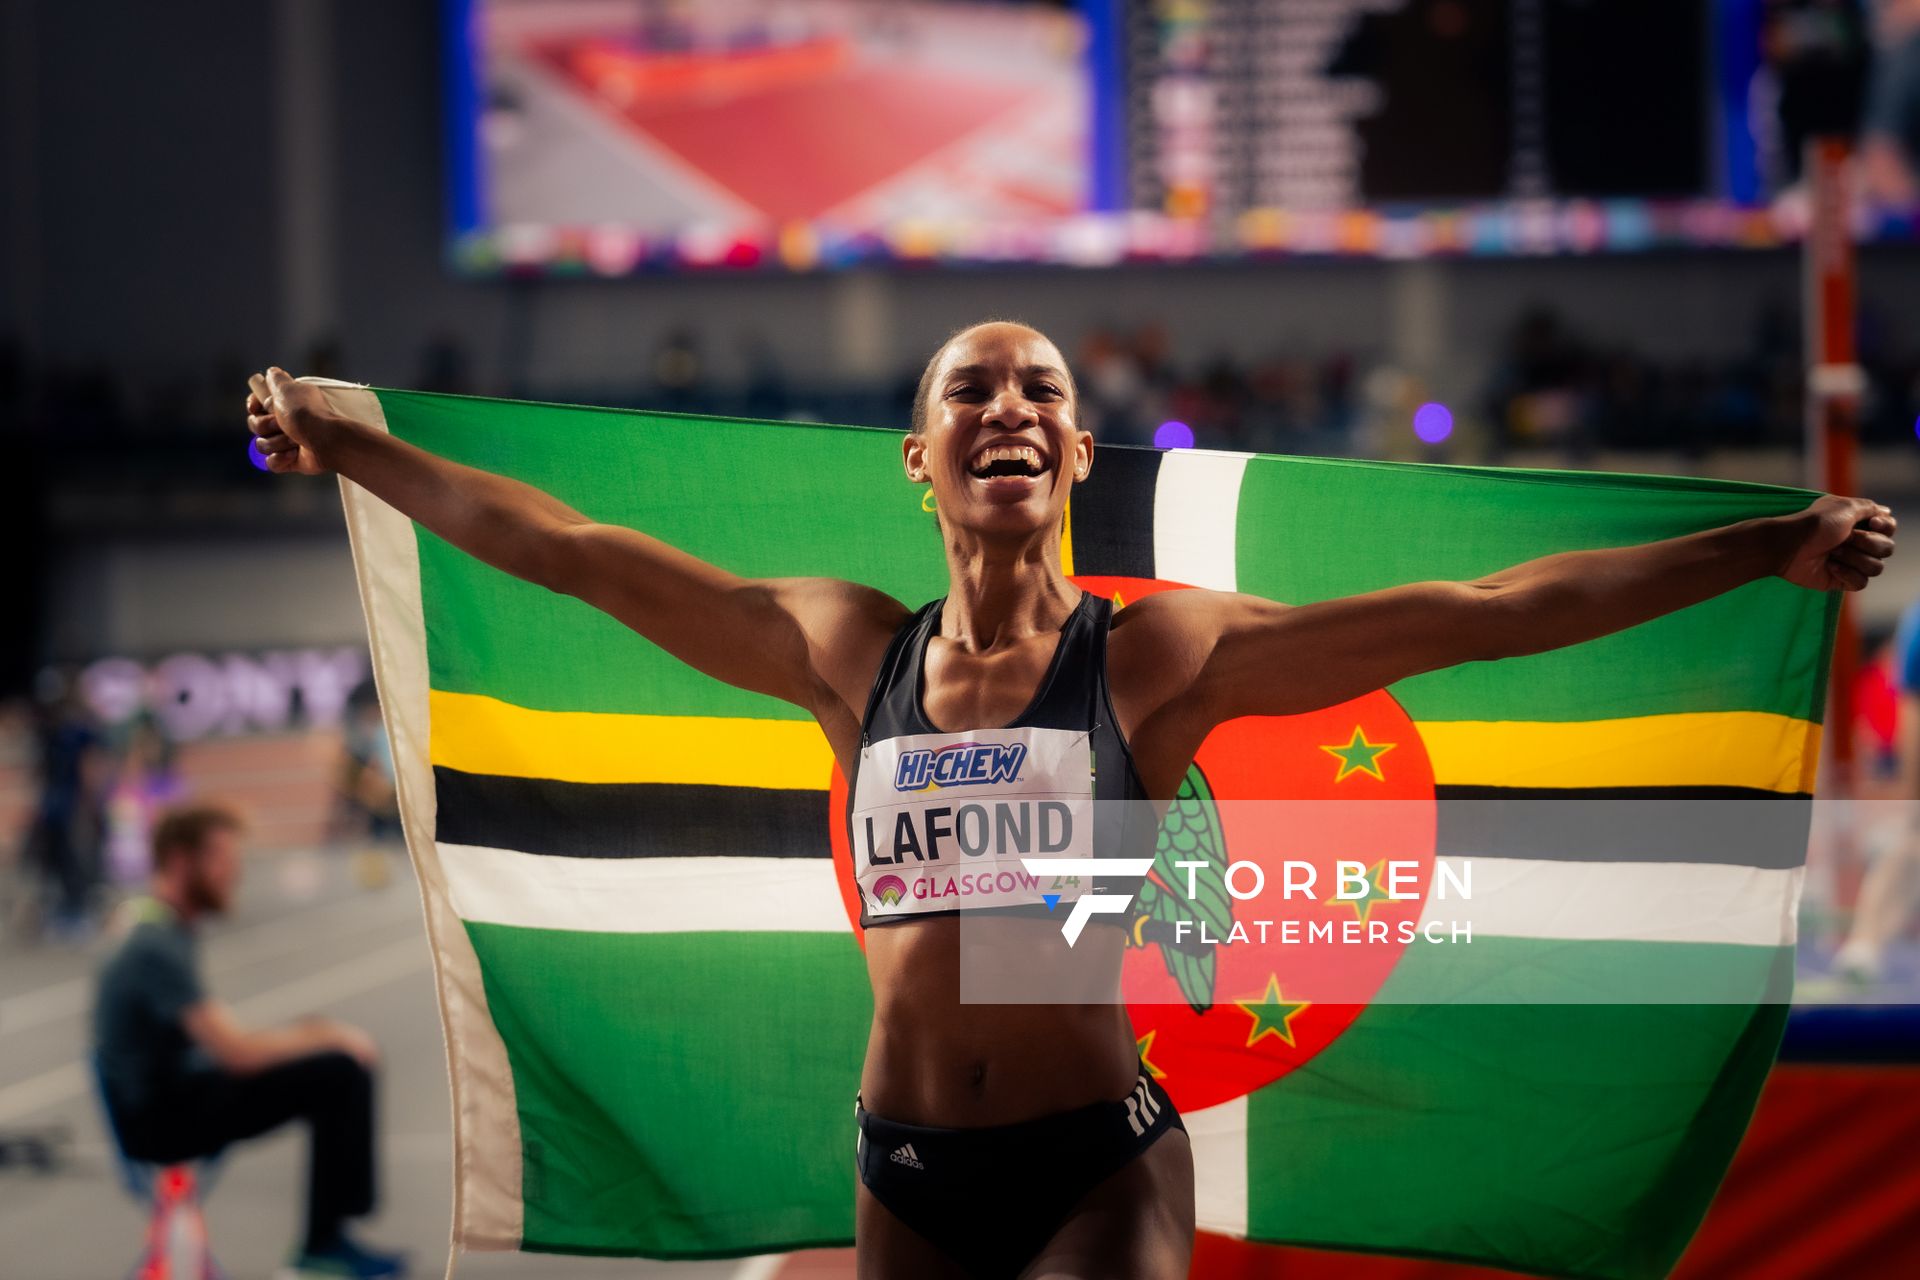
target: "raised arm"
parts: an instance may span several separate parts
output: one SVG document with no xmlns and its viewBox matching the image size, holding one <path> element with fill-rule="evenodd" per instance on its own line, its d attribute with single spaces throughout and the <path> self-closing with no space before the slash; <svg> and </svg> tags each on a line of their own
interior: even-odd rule
<svg viewBox="0 0 1920 1280">
<path fill-rule="evenodd" d="M 896 628 L 907 611 L 888 595 L 858 584 L 823 578 L 746 579 L 636 530 L 599 523 L 530 485 L 441 458 L 335 411 L 320 388 L 273 369 L 249 379 L 248 424 L 273 473 L 342 474 L 463 551 L 517 577 L 595 605 L 703 673 L 733 685 L 784 699 L 818 713 L 829 689 L 839 698 L 859 684 L 860 662 Z"/>
<path fill-rule="evenodd" d="M 1758 579 L 1777 575 L 1814 590 L 1861 590 L 1893 551 L 1894 518 L 1887 508 L 1863 499 L 1823 497 L 1799 513 L 1755 520 L 1634 547 L 1562 553 L 1523 563 L 1470 582 L 1424 582 L 1298 607 L 1231 592 L 1164 592 L 1138 603 L 1163 609 L 1170 632 L 1184 634 L 1193 711 L 1209 724 L 1249 714 L 1293 714 L 1339 703 L 1413 675 L 1466 662 L 1538 653 L 1598 638 L 1687 607 Z"/>
</svg>

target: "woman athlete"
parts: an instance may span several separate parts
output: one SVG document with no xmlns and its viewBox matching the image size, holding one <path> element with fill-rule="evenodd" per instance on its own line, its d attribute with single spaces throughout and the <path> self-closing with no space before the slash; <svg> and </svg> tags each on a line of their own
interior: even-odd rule
<svg viewBox="0 0 1920 1280">
<path fill-rule="evenodd" d="M 1067 497 L 1095 463 L 1094 437 L 1078 425 L 1075 385 L 1055 344 L 1023 324 L 992 321 L 957 332 L 926 365 L 901 453 L 907 479 L 932 486 L 950 575 L 949 595 L 917 611 L 864 584 L 821 578 L 746 579 L 635 530 L 597 523 L 530 486 L 441 459 L 334 411 L 320 389 L 274 368 L 249 380 L 248 424 L 274 473 L 340 473 L 455 545 L 502 570 L 591 603 L 709 676 L 797 704 L 817 718 L 859 806 L 871 799 L 876 753 L 905 770 L 903 743 L 1066 742 L 1050 735 L 1092 732 L 1099 795 L 1171 798 L 1210 729 L 1236 716 L 1296 714 L 1346 701 L 1424 671 L 1572 645 L 1633 626 L 1773 574 L 1814 590 L 1861 590 L 1893 549 L 1894 519 L 1888 508 L 1860 499 L 1824 496 L 1803 510 L 1636 547 L 1555 554 L 1469 582 L 1422 582 L 1295 608 L 1248 595 L 1198 589 L 1147 595 L 1117 612 L 1064 577 L 1058 556 Z M 959 921 L 884 905 L 861 868 L 866 948 L 876 1009 L 858 1094 L 857 1262 L 861 1277 L 1186 1277 L 1195 1226 L 1192 1151 L 1169 1101 L 1144 1079 L 1124 1004 L 986 1005 L 959 1001 Z M 1089 929 L 1082 941 L 1118 969 L 1122 929 Z M 1120 764 L 1099 749 L 1098 733 L 1118 734 Z"/>
</svg>

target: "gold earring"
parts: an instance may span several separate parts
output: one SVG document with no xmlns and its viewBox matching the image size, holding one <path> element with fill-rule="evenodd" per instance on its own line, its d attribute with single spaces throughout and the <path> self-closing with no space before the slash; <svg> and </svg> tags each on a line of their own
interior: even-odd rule
<svg viewBox="0 0 1920 1280">
<path fill-rule="evenodd" d="M 931 513 L 935 511 L 934 492 L 929 488 L 923 493 L 920 504 L 922 512 Z"/>
</svg>

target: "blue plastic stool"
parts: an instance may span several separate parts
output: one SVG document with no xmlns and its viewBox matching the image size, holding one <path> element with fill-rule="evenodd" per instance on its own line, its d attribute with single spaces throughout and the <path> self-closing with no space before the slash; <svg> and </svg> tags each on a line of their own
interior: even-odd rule
<svg viewBox="0 0 1920 1280">
<path fill-rule="evenodd" d="M 144 1253 L 130 1274 L 129 1280 L 228 1280 L 225 1272 L 214 1263 L 201 1204 L 216 1179 L 222 1158 L 219 1154 L 179 1164 L 160 1165 L 128 1155 L 123 1133 L 107 1093 L 102 1065 L 96 1052 L 91 1058 L 96 1094 L 111 1134 L 122 1184 L 133 1197 L 150 1208 Z M 197 1276 L 176 1275 L 172 1267 L 171 1246 L 173 1226 L 182 1216 L 202 1262 Z"/>
</svg>

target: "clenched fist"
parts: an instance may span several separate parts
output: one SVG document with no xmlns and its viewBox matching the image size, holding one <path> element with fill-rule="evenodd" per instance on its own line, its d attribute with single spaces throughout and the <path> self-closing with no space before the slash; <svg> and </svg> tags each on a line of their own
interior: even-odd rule
<svg viewBox="0 0 1920 1280">
<path fill-rule="evenodd" d="M 250 377 L 247 401 L 247 424 L 255 439 L 253 446 L 265 460 L 269 472 L 321 475 L 332 469 L 322 458 L 339 424 L 320 387 L 298 381 L 277 366 Z"/>
<path fill-rule="evenodd" d="M 1828 496 L 1821 497 L 1797 517 L 1801 535 L 1778 574 L 1798 585 L 1817 590 L 1861 590 L 1884 569 L 1884 560 L 1893 553 L 1897 523 L 1889 508 L 1867 499 Z"/>
</svg>

